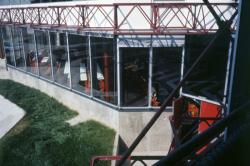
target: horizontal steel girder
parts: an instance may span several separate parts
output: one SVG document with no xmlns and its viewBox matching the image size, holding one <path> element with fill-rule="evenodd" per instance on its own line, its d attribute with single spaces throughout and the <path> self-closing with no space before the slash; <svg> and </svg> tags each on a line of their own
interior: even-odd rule
<svg viewBox="0 0 250 166">
<path fill-rule="evenodd" d="M 90 5 L 62 6 L 57 6 L 37 7 L 33 5 L 30 7 L 6 8 L 0 8 L 0 24 L 4 25 L 8 24 L 18 26 L 25 26 L 23 25 L 36 26 L 43 28 L 74 29 L 89 32 L 97 32 L 110 33 L 124 35 L 174 35 L 197 34 L 202 34 L 213 33 L 217 31 L 219 27 L 217 22 L 213 15 L 205 4 L 201 3 L 166 3 L 162 4 L 156 3 L 136 3 L 130 4 L 122 3 L 118 4 Z M 210 3 L 216 13 L 222 21 L 228 20 L 237 9 L 238 3 Z M 236 18 L 231 27 L 232 32 L 236 30 Z"/>
</svg>

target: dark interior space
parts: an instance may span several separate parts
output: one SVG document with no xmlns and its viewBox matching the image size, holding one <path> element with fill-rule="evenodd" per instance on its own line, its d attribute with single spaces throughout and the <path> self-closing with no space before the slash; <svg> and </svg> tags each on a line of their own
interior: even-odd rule
<svg viewBox="0 0 250 166">
<path fill-rule="evenodd" d="M 182 51 L 182 47 L 163 47 L 165 48 L 159 47 L 161 48 L 153 48 L 153 68 L 152 89 L 152 100 L 151 105 L 154 106 L 160 106 L 166 98 L 172 91 L 176 86 L 180 80 L 181 76 L 181 69 Z M 168 104 L 170 107 L 172 104 L 171 100 Z M 175 96 L 176 99 L 179 95 L 178 92 Z"/>
<path fill-rule="evenodd" d="M 121 48 L 120 52 L 122 61 L 121 66 L 121 73 L 122 77 L 121 82 L 122 86 L 121 90 L 122 90 L 121 100 L 122 106 L 148 106 L 148 81 L 149 59 L 149 48 Z"/>
<path fill-rule="evenodd" d="M 228 59 L 229 44 L 229 40 L 224 38 L 219 38 L 221 39 L 217 40 L 215 46 L 209 52 L 201 61 L 195 69 L 187 80 L 183 88 L 183 93 L 190 94 L 196 96 L 200 96 L 208 98 L 208 99 L 220 102 L 223 99 L 226 76 L 226 70 Z M 184 74 L 190 68 L 196 59 L 197 59 L 213 37 L 213 35 L 187 35 L 186 38 L 185 50 L 184 69 Z"/>
</svg>

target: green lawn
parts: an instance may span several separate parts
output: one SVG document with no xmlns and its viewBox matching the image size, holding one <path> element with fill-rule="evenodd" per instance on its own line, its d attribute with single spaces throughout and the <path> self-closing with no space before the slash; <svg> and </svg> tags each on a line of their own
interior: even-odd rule
<svg viewBox="0 0 250 166">
<path fill-rule="evenodd" d="M 115 131 L 94 121 L 89 121 L 77 125 L 73 127 L 69 126 L 65 121 L 72 118 L 77 115 L 77 114 L 54 99 L 39 91 L 8 80 L 0 80 L 0 94 L 11 101 L 15 103 L 26 111 L 26 115 L 5 137 L 0 140 L 0 165 L 3 166 L 78 166 L 88 166 L 92 156 L 99 155 L 111 155 L 112 153 Z M 103 163 L 100 165 L 110 165 L 107 163 Z"/>
</svg>

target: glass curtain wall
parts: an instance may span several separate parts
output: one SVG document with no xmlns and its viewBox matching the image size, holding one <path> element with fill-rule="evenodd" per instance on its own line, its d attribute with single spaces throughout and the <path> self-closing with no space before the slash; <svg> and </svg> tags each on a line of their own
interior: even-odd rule
<svg viewBox="0 0 250 166">
<path fill-rule="evenodd" d="M 70 85 L 70 66 L 68 58 L 67 46 L 67 42 L 66 35 L 65 33 L 54 32 L 50 32 L 50 36 L 51 46 L 52 57 L 54 77 L 55 82 L 56 82 L 67 87 L 71 86 Z"/>
<path fill-rule="evenodd" d="M 46 31 L 35 31 L 36 41 L 37 50 L 38 60 L 39 72 L 40 76 L 44 77 L 44 78 L 52 80 L 52 76 L 51 59 L 52 61 L 50 54 L 50 50 L 49 41 L 48 32 Z"/>
<path fill-rule="evenodd" d="M 116 47 L 113 39 L 100 37 L 91 37 L 74 34 L 68 34 L 68 46 L 67 43 L 67 37 L 66 33 L 56 32 L 51 32 L 40 30 L 33 30 L 29 28 L 13 28 L 6 26 L 2 28 L 4 52 L 7 58 L 7 63 L 20 68 L 27 66 L 27 71 L 36 74 L 39 72 L 40 76 L 52 80 L 52 75 L 55 82 L 70 88 L 70 82 L 74 90 L 84 93 L 106 102 L 117 105 L 117 72 Z M 121 85 L 121 106 L 126 107 L 146 107 L 150 106 L 155 107 L 160 106 L 164 100 L 176 86 L 180 80 L 181 74 L 182 47 L 158 47 L 153 48 L 152 75 L 151 97 L 148 93 L 149 89 L 149 60 L 150 48 L 140 47 L 122 47 L 119 51 L 121 59 L 120 67 Z M 185 60 L 185 64 L 194 59 L 190 54 Z M 225 55 L 220 62 L 225 62 Z M 168 105 L 171 106 L 173 102 L 169 102 Z M 177 98 L 179 94 L 174 95 Z"/>
<path fill-rule="evenodd" d="M 19 28 L 17 28 L 13 27 L 12 29 L 13 43 L 14 53 L 15 55 L 16 67 L 21 69 L 25 70 L 25 58 L 23 47 L 22 34 L 22 30 Z"/>
<path fill-rule="evenodd" d="M 38 75 L 38 64 L 36 50 L 36 46 L 34 36 L 34 30 L 29 28 L 24 28 L 22 29 L 23 39 L 24 49 L 26 61 L 26 67 L 27 71 L 32 73 Z"/>
<path fill-rule="evenodd" d="M 92 66 L 93 96 L 100 99 L 108 102 L 114 104 L 118 103 L 117 102 L 116 73 L 116 57 L 114 53 L 113 43 L 113 39 L 103 38 L 91 37 L 91 46 L 92 62 Z"/>
<path fill-rule="evenodd" d="M 90 94 L 91 87 L 90 68 L 90 64 L 89 51 L 88 46 L 89 48 L 88 41 L 88 37 L 73 34 L 69 34 L 68 37 L 69 44 L 70 62 L 71 72 L 72 84 L 72 88 L 75 90 L 86 93 L 86 94 Z"/>
<path fill-rule="evenodd" d="M 2 29 L 3 40 L 4 50 L 6 56 L 7 64 L 14 66 L 15 66 L 15 59 L 14 55 L 13 46 L 11 32 L 11 27 L 9 26 L 4 26 Z"/>
<path fill-rule="evenodd" d="M 135 107 L 147 107 L 148 105 L 148 92 L 149 60 L 149 48 L 122 48 L 120 49 L 121 61 L 121 103 L 122 106 Z"/>
<path fill-rule="evenodd" d="M 180 80 L 181 74 L 181 68 L 182 52 L 182 48 L 178 47 L 166 47 L 162 48 L 153 48 L 153 68 L 152 83 L 152 87 L 151 106 L 160 106 L 166 98 L 172 91 L 176 86 Z M 168 103 L 168 106 L 172 106 L 172 101 Z M 176 99 L 179 95 L 179 93 L 178 93 L 175 95 Z"/>
</svg>

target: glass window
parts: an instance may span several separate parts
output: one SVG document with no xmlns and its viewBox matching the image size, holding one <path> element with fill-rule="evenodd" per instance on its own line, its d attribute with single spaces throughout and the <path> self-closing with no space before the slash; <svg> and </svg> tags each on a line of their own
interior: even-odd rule
<svg viewBox="0 0 250 166">
<path fill-rule="evenodd" d="M 51 49 L 52 55 L 53 68 L 54 78 L 55 82 L 56 82 L 62 85 L 69 87 L 70 83 L 70 66 L 68 58 L 67 48 L 67 44 L 66 35 L 65 33 L 54 32 L 50 32 Z"/>
<path fill-rule="evenodd" d="M 113 39 L 102 38 L 92 37 L 91 40 L 92 65 L 93 81 L 93 93 L 94 97 L 96 97 L 102 100 L 115 104 L 117 103 L 117 99 L 116 80 L 116 57 L 114 53 L 113 46 Z"/>
<path fill-rule="evenodd" d="M 183 93 L 190 94 L 196 96 L 200 96 L 205 97 L 211 100 L 218 101 L 218 102 L 222 101 L 224 94 L 225 81 L 226 75 L 226 71 L 228 56 L 229 44 L 228 39 L 224 38 L 220 38 L 220 39 L 216 41 L 215 45 L 201 61 L 197 66 L 185 83 L 183 87 Z M 213 35 L 190 35 L 186 37 L 186 44 L 184 64 L 184 72 L 185 74 L 194 62 L 200 55 L 206 46 L 213 37 Z"/>
<path fill-rule="evenodd" d="M 148 85 L 149 53 L 149 49 L 147 48 L 122 48 L 120 49 L 121 59 L 121 85 L 122 83 L 121 90 L 122 95 L 121 98 L 121 102 L 122 106 L 148 106 Z"/>
<path fill-rule="evenodd" d="M 181 66 L 182 52 L 182 48 L 178 47 L 173 47 L 165 48 L 167 47 L 163 48 L 153 48 L 153 67 L 152 84 L 152 88 L 151 105 L 154 106 L 160 106 L 166 98 L 172 91 L 176 86 L 180 80 L 181 74 Z M 168 102 L 168 106 L 172 106 L 172 101 Z M 178 93 L 174 96 L 177 98 L 179 93 Z"/>
<path fill-rule="evenodd" d="M 90 80 L 90 62 L 89 55 L 88 42 L 88 38 L 83 36 L 70 34 L 68 36 L 69 43 L 70 63 L 71 70 L 72 86 L 73 89 L 89 94 L 90 94 L 91 83 Z"/>
<path fill-rule="evenodd" d="M 7 26 L 4 26 L 2 29 L 3 39 L 4 51 L 6 56 L 7 64 L 14 66 L 15 66 L 15 61 L 13 49 L 12 39 L 10 38 L 12 38 L 11 35 L 11 27 Z"/>
<path fill-rule="evenodd" d="M 23 47 L 22 36 L 22 30 L 19 28 L 12 28 L 13 40 L 13 44 L 15 56 L 16 63 L 16 67 L 20 68 L 24 70 L 25 70 L 25 60 Z"/>
<path fill-rule="evenodd" d="M 23 41 L 26 60 L 26 67 L 27 71 L 32 73 L 34 74 L 38 74 L 38 67 L 36 55 L 36 48 L 34 38 L 34 30 L 29 28 L 23 28 Z"/>
<path fill-rule="evenodd" d="M 48 35 L 49 34 L 45 31 L 35 31 L 36 39 L 37 53 L 38 57 L 39 75 L 43 77 L 51 80 L 52 78 L 51 58 L 50 55 L 49 40 Z"/>
<path fill-rule="evenodd" d="M 0 57 L 1 59 L 5 59 L 4 49 L 3 46 L 3 41 L 1 36 L 0 38 Z M 1 31 L 0 34 L 2 35 Z"/>
</svg>

